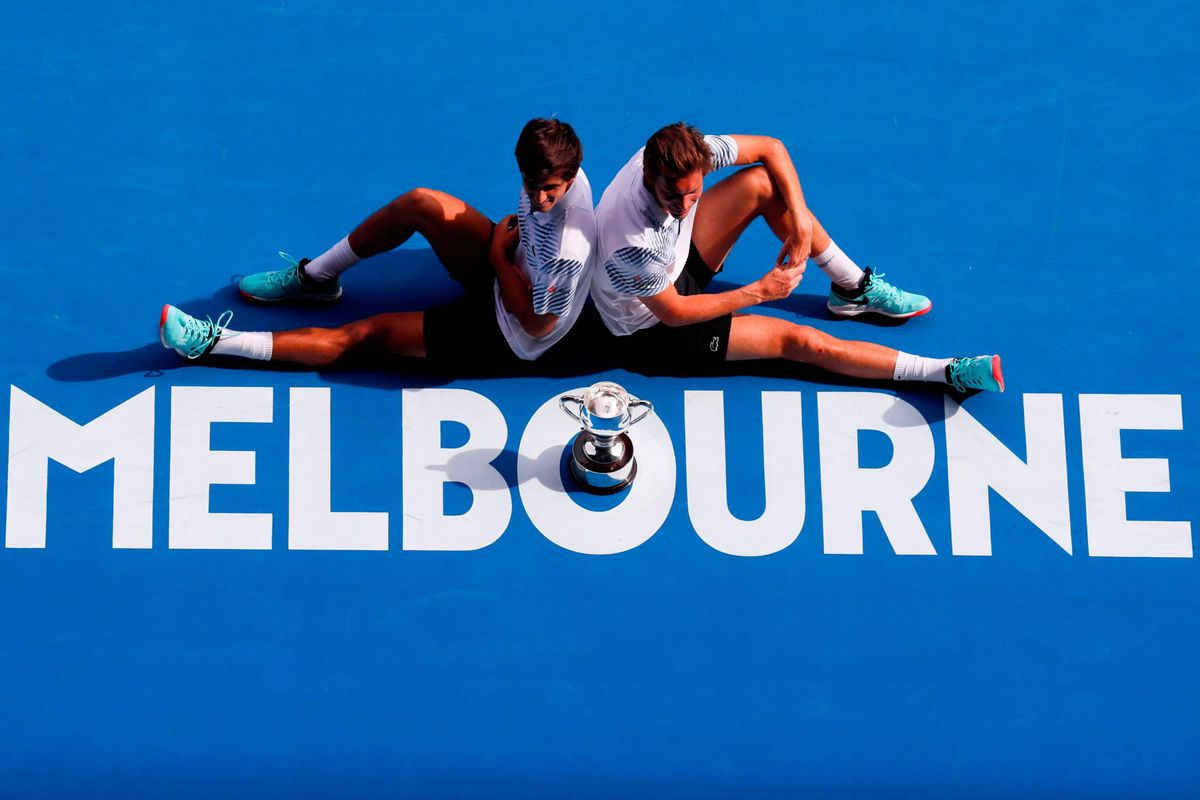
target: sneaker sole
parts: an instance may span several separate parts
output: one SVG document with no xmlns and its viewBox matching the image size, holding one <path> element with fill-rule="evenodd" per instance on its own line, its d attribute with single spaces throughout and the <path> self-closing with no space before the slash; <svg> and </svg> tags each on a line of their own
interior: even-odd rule
<svg viewBox="0 0 1200 800">
<path fill-rule="evenodd" d="M 164 330 L 169 311 L 171 307 L 169 304 L 164 304 L 161 311 L 160 318 L 160 342 L 164 348 L 172 349 L 167 343 L 164 336 Z"/>
<path fill-rule="evenodd" d="M 933 306 L 932 302 L 925 308 L 905 314 L 892 314 L 879 309 L 860 305 L 849 305 L 837 306 L 827 301 L 827 307 L 832 314 L 842 317 L 853 317 L 868 313 L 872 313 L 894 319 L 908 319 L 929 313 Z"/>
<path fill-rule="evenodd" d="M 256 303 L 267 304 L 286 303 L 290 302 L 294 303 L 320 305 L 332 303 L 338 301 L 342 296 L 343 291 L 340 286 L 334 295 L 327 297 L 287 297 L 274 299 L 258 297 L 239 289 L 239 293 L 246 299 Z"/>
<path fill-rule="evenodd" d="M 992 357 L 992 376 L 999 386 L 999 392 L 1003 393 L 1005 390 L 1005 385 L 1001 365 L 1001 360 L 999 354 Z"/>
</svg>

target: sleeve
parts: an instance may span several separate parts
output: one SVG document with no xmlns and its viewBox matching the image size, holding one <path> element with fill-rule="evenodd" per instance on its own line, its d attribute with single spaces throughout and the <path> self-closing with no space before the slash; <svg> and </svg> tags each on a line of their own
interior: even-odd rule
<svg viewBox="0 0 1200 800">
<path fill-rule="evenodd" d="M 712 153 L 714 169 L 719 169 L 735 165 L 738 155 L 738 149 L 736 141 L 730 135 L 705 135 L 704 140 Z"/>
<path fill-rule="evenodd" d="M 573 209 L 567 213 L 559 240 L 551 245 L 553 256 L 546 259 L 539 267 L 532 279 L 532 310 L 538 314 L 552 313 L 563 318 L 569 314 L 575 302 L 580 283 L 592 253 L 592 245 L 595 235 L 594 219 L 592 213 L 575 213 Z"/>
<path fill-rule="evenodd" d="M 654 296 L 665 290 L 669 283 L 669 264 L 665 263 L 654 249 L 648 247 L 626 246 L 615 250 L 604 266 L 605 272 L 614 290 L 620 295 L 640 297 Z"/>
</svg>

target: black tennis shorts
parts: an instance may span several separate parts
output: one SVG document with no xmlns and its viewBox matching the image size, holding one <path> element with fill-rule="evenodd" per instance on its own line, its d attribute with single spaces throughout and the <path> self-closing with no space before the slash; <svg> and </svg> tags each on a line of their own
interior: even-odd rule
<svg viewBox="0 0 1200 800">
<path fill-rule="evenodd" d="M 645 372 L 691 374 L 699 371 L 712 372 L 725 363 L 733 314 L 727 314 L 708 321 L 677 327 L 659 323 L 621 338 L 623 360 L 632 366 Z M 689 296 L 703 293 L 715 275 L 702 258 L 693 243 L 683 270 L 675 282 L 675 289 L 680 295 Z"/>
<path fill-rule="evenodd" d="M 431 364 L 441 368 L 460 368 L 472 371 L 513 371 L 525 362 L 513 352 L 499 326 L 495 306 L 495 297 L 491 286 L 471 285 L 463 296 L 446 304 L 425 310 L 423 320 L 424 341 L 427 357 Z"/>
</svg>

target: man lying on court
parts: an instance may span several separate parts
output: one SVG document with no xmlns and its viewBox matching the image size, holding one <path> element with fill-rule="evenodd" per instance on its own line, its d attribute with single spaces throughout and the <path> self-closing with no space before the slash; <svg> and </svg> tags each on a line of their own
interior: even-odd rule
<svg viewBox="0 0 1200 800">
<path fill-rule="evenodd" d="M 960 392 L 975 389 L 1003 391 L 1004 385 L 999 356 L 938 359 L 916 356 L 867 342 L 840 340 L 818 330 L 773 317 L 738 313 L 746 307 L 787 297 L 798 284 L 810 257 L 833 282 L 827 306 L 834 315 L 854 316 L 869 312 L 899 319 L 925 314 L 932 306 L 927 298 L 899 290 L 869 270 L 862 270 L 840 250 L 808 208 L 788 152 L 777 139 L 757 136 L 708 136 L 681 122 L 660 129 L 623 167 L 604 192 L 596 213 L 599 235 L 591 295 L 607 328 L 616 338 L 621 364 L 652 372 L 660 369 L 708 371 L 725 360 L 787 359 L 856 378 L 946 382 Z M 782 243 L 776 265 L 756 282 L 725 292 L 704 291 L 749 223 L 762 216 Z M 758 164 L 734 173 L 704 192 L 705 174 L 721 167 Z"/>
<path fill-rule="evenodd" d="M 465 295 L 451 303 L 424 311 L 385 313 L 336 328 L 308 328 L 279 332 L 239 332 L 226 328 L 233 314 L 227 311 L 215 322 L 197 319 L 172 306 L 164 306 L 160 319 L 160 341 L 191 360 L 207 354 L 234 355 L 322 369 L 353 353 L 422 358 L 450 367 L 515 371 L 522 362 L 538 358 L 568 334 L 585 304 L 596 227 L 590 186 L 582 168 L 582 145 L 571 126 L 555 119 L 533 119 L 521 131 L 515 153 L 523 184 L 516 213 L 495 224 L 464 201 L 439 191 L 419 187 L 404 194 L 376 212 L 316 260 L 295 262 L 290 268 L 247 276 L 238 284 L 242 295 L 259 302 L 333 302 L 343 295 L 338 276 L 359 261 L 400 246 L 415 233 L 422 233 L 449 274 L 466 288 Z"/>
</svg>

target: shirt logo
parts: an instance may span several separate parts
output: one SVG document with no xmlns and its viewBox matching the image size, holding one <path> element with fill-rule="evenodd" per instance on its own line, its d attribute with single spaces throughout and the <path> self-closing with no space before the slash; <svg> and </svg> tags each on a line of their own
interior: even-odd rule
<svg viewBox="0 0 1200 800">
<path fill-rule="evenodd" d="M 710 351 L 715 352 L 719 350 L 720 339 L 716 336 L 713 336 L 710 341 L 709 346 Z"/>
</svg>

